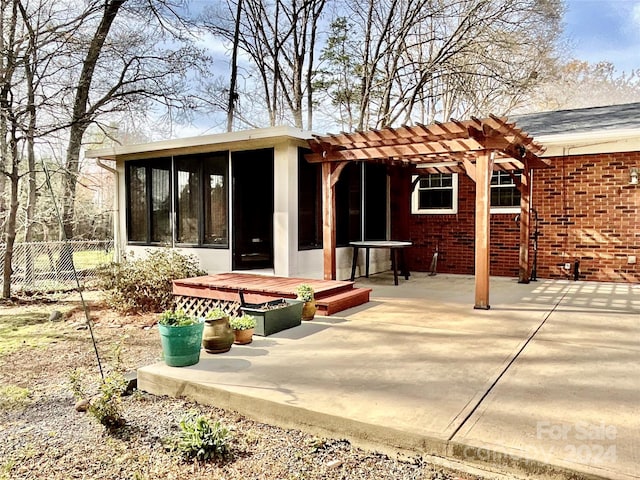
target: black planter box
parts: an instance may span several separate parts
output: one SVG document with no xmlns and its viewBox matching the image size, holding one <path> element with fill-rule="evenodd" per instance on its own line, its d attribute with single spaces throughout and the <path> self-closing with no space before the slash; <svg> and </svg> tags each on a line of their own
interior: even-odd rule
<svg viewBox="0 0 640 480">
<path fill-rule="evenodd" d="M 304 301 L 289 299 L 284 299 L 287 305 L 281 307 L 276 309 L 265 309 L 265 306 L 280 304 L 283 300 L 275 300 L 262 304 L 248 304 L 240 309 L 244 313 L 253 316 L 256 320 L 255 335 L 266 336 L 300 325 Z"/>
</svg>

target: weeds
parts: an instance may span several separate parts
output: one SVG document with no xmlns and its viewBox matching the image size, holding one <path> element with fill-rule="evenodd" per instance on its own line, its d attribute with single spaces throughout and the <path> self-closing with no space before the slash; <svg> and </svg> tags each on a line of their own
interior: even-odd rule
<svg viewBox="0 0 640 480">
<path fill-rule="evenodd" d="M 230 454 L 230 442 L 232 438 L 231 431 L 218 420 L 212 423 L 208 418 L 193 411 L 189 412 L 181 419 L 179 424 L 181 432 L 175 442 L 175 449 L 179 451 L 185 458 L 194 459 L 202 461 L 214 458 L 224 458 Z"/>
</svg>

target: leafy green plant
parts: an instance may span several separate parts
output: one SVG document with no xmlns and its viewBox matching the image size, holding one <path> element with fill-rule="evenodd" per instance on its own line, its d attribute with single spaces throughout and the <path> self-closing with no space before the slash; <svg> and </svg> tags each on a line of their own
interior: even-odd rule
<svg viewBox="0 0 640 480">
<path fill-rule="evenodd" d="M 314 298 L 314 291 L 312 287 L 308 284 L 300 284 L 296 289 L 297 299 L 306 302 L 312 301 Z"/>
<path fill-rule="evenodd" d="M 226 317 L 229 315 L 222 309 L 220 308 L 213 308 L 215 309 L 210 310 L 205 317 L 205 319 L 212 320 L 214 320 Z"/>
<path fill-rule="evenodd" d="M 174 310 L 166 310 L 160 315 L 158 323 L 161 325 L 170 326 L 188 326 L 196 324 L 200 322 L 198 318 L 188 315 L 181 309 Z"/>
<path fill-rule="evenodd" d="M 229 322 L 230 326 L 233 330 L 248 330 L 256 327 L 256 321 L 254 317 L 246 314 L 241 316 L 235 317 L 231 317 Z"/>
<path fill-rule="evenodd" d="M 111 373 L 105 377 L 99 388 L 99 393 L 90 399 L 87 411 L 101 424 L 111 431 L 115 430 L 121 427 L 126 423 L 122 413 L 121 395 L 126 386 L 126 381 L 122 375 L 118 373 Z M 72 392 L 76 400 L 87 399 L 89 398 L 88 394 L 83 385 L 83 379 L 82 375 L 77 369 L 69 374 L 69 381 Z"/>
<path fill-rule="evenodd" d="M 174 304 L 174 298 L 172 292 L 172 281 L 178 279 L 204 275 L 207 273 L 200 268 L 198 260 L 193 255 L 183 255 L 172 249 L 162 249 L 148 250 L 145 258 L 135 259 L 133 255 L 118 264 L 114 263 L 101 266 L 98 270 L 100 280 L 99 285 L 105 292 L 105 299 L 109 306 L 124 313 L 158 312 L 172 308 Z"/>
<path fill-rule="evenodd" d="M 230 442 L 233 438 L 230 430 L 218 420 L 212 423 L 208 418 L 194 411 L 190 411 L 180 420 L 179 425 L 181 431 L 175 442 L 175 448 L 182 453 L 185 458 L 194 458 L 197 460 L 206 460 L 217 457 L 224 458 L 230 453 Z"/>
</svg>

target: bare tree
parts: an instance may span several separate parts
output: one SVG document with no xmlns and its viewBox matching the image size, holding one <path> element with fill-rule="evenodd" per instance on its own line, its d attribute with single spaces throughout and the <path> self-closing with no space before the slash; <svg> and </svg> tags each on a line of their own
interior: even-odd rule
<svg viewBox="0 0 640 480">
<path fill-rule="evenodd" d="M 234 49 L 238 48 L 251 58 L 252 66 L 256 71 L 262 90 L 262 97 L 268 113 L 270 125 L 275 125 L 291 117 L 294 126 L 304 128 L 304 113 L 306 108 L 306 128 L 312 127 L 314 58 L 317 38 L 318 25 L 327 0 L 275 0 L 271 3 L 260 0 L 243 0 L 243 10 L 238 9 L 238 1 L 228 0 L 225 9 L 208 9 L 205 15 L 205 23 L 213 34 L 231 43 Z M 229 95 L 236 95 L 236 91 L 231 91 Z M 242 10 L 242 18 L 238 15 Z"/>
<path fill-rule="evenodd" d="M 398 123 L 444 119 L 454 116 L 492 112 L 503 113 L 511 109 L 543 79 L 554 63 L 554 43 L 558 37 L 561 5 L 558 0 L 370 0 L 346 4 L 343 13 L 349 21 L 348 30 L 334 30 L 323 52 L 323 81 L 333 85 L 336 92 L 352 92 L 355 77 L 360 85 L 360 91 L 350 99 L 358 104 L 345 109 L 357 113 L 357 128 L 378 128 Z M 330 64 L 340 58 L 340 51 L 350 51 L 349 56 L 355 63 L 350 68 L 351 78 L 344 77 L 345 67 Z M 353 44 L 358 50 L 353 53 Z"/>
<path fill-rule="evenodd" d="M 18 227 L 17 221 L 20 202 L 25 201 L 25 238 L 31 240 L 36 216 L 37 154 L 66 139 L 67 146 L 61 172 L 64 227 L 66 237 L 72 237 L 75 214 L 75 200 L 80 163 L 79 159 L 83 138 L 90 125 L 102 126 L 102 122 L 123 114 L 147 111 L 155 105 L 186 111 L 194 105 L 185 80 L 187 72 L 194 75 L 207 65 L 208 59 L 185 34 L 187 26 L 176 12 L 182 2 L 142 0 L 94 0 L 81 4 L 56 0 L 0 0 L 0 171 L 1 175 L 0 192 L 5 203 L 3 230 L 6 251 L 3 270 L 3 296 L 10 295 L 12 253 Z M 21 197 L 21 178 L 28 178 L 23 201 Z"/>
<path fill-rule="evenodd" d="M 79 76 L 74 80 L 73 95 L 71 103 L 63 189 L 63 204 L 62 213 L 65 237 L 72 238 L 76 179 L 79 172 L 79 160 L 83 137 L 89 126 L 106 113 L 143 107 L 149 109 L 149 102 L 161 102 L 168 108 L 189 108 L 195 99 L 182 93 L 186 89 L 182 81 L 187 71 L 195 72 L 206 64 L 206 58 L 200 50 L 187 43 L 186 20 L 177 13 L 183 5 L 182 1 L 162 0 L 113 0 L 101 1 L 96 0 L 92 6 L 103 5 L 99 10 L 94 8 L 91 15 L 87 15 L 85 23 L 87 27 L 97 20 L 97 26 L 77 48 L 83 54 Z M 121 21 L 116 24 L 116 17 Z"/>
<path fill-rule="evenodd" d="M 536 90 L 530 102 L 520 108 L 521 112 L 539 111 L 560 109 L 581 108 L 636 102 L 640 101 L 640 70 L 634 70 L 630 72 L 618 72 L 612 63 L 605 61 L 593 63 L 577 60 L 570 60 L 558 68 L 555 76 L 546 79 Z"/>
</svg>

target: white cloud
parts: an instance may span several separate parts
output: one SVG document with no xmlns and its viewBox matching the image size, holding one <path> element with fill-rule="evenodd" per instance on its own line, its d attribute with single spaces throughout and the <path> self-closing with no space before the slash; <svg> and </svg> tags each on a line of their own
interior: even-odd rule
<svg viewBox="0 0 640 480">
<path fill-rule="evenodd" d="M 630 19 L 632 23 L 635 28 L 640 28 L 640 2 L 636 2 L 632 7 L 631 12 Z"/>
</svg>

